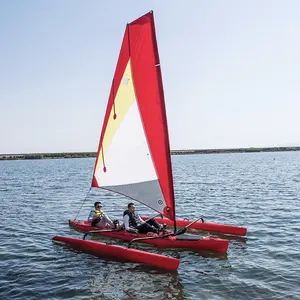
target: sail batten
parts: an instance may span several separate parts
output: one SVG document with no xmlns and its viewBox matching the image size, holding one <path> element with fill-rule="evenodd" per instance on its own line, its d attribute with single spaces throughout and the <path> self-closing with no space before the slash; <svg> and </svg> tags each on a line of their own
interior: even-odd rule
<svg viewBox="0 0 300 300">
<path fill-rule="evenodd" d="M 171 161 L 167 122 L 160 65 L 155 32 L 153 13 L 151 12 L 128 24 L 127 24 L 112 85 L 100 139 L 92 184 L 93 187 L 101 187 L 129 197 L 142 203 L 161 213 L 170 219 L 175 221 L 175 207 Z"/>
</svg>

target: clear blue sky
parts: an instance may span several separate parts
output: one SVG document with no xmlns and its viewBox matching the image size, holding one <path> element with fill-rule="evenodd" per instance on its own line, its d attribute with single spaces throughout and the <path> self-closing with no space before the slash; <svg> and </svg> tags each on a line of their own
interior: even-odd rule
<svg viewBox="0 0 300 300">
<path fill-rule="evenodd" d="M 126 24 L 152 9 L 154 10 L 158 43 L 162 67 L 171 145 L 171 149 L 252 147 L 300 145 L 300 17 L 300 1 L 253 0 L 249 1 L 201 1 L 107 1 L 47 0 L 41 1 L 1 0 L 0 8 L 0 153 L 96 151 L 113 74 Z"/>
</svg>

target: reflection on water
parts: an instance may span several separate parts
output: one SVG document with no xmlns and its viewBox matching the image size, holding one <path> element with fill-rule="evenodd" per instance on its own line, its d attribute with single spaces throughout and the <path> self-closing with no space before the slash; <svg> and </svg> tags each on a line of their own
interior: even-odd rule
<svg viewBox="0 0 300 300">
<path fill-rule="evenodd" d="M 180 280 L 179 274 L 165 274 L 143 265 L 133 265 L 135 266 L 120 269 L 116 272 L 101 272 L 101 274 L 95 274 L 91 276 L 90 281 L 91 291 L 94 298 L 99 299 L 100 295 L 104 299 L 159 299 L 163 300 L 172 299 L 187 299 L 184 295 L 184 287 Z"/>
</svg>

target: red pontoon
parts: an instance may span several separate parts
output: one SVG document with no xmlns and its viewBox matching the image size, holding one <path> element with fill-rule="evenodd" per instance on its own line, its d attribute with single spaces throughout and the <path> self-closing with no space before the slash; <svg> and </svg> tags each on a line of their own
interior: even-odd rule
<svg viewBox="0 0 300 300">
<path fill-rule="evenodd" d="M 162 255 L 139 250 L 135 249 L 128 248 L 116 245 L 112 245 L 100 242 L 62 236 L 55 236 L 51 239 L 55 242 L 72 246 L 82 250 L 87 251 L 94 254 L 100 254 L 118 258 L 133 262 L 144 263 L 156 267 L 172 271 L 177 271 L 180 261 L 179 259 L 174 258 Z"/>
</svg>

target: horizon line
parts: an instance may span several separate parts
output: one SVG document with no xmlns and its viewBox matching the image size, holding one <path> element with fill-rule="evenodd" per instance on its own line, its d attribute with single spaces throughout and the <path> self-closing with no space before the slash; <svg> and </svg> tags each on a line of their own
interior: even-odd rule
<svg viewBox="0 0 300 300">
<path fill-rule="evenodd" d="M 284 146 L 262 147 L 255 147 L 251 146 L 251 147 L 226 148 L 205 148 L 201 149 L 197 148 L 187 149 L 176 149 L 170 150 L 171 154 L 174 153 L 180 153 L 188 152 L 186 153 L 201 152 L 210 152 L 208 151 L 217 152 L 224 152 L 231 151 L 229 152 L 243 151 L 252 152 L 267 151 L 274 150 L 278 151 L 283 150 L 300 150 L 300 146 Z M 37 152 L 15 153 L 0 153 L 0 156 L 17 156 L 32 155 L 53 154 L 53 155 L 58 154 L 88 154 L 97 153 L 97 151 L 63 151 L 61 152 Z"/>
</svg>

